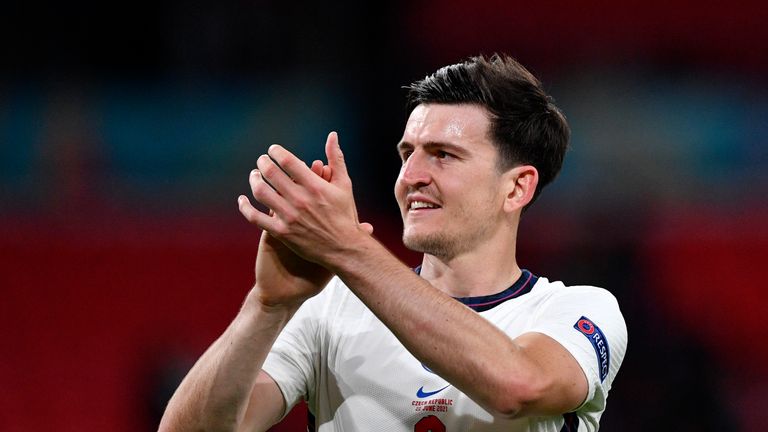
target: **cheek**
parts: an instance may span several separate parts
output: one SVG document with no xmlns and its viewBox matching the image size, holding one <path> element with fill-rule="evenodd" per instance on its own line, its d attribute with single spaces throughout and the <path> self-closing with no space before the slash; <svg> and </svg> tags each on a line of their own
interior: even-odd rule
<svg viewBox="0 0 768 432">
<path fill-rule="evenodd" d="M 398 203 L 402 204 L 405 194 L 405 189 L 400 179 L 399 175 L 394 185 L 394 194 L 396 199 Z"/>
<path fill-rule="evenodd" d="M 494 181 L 495 179 L 482 176 L 466 176 L 459 182 L 453 185 L 453 194 L 462 198 L 459 202 L 462 211 L 470 214 L 483 213 L 496 209 L 503 203 L 503 199 L 501 199 L 499 185 Z"/>
<path fill-rule="evenodd" d="M 403 199 L 407 191 L 407 187 L 402 179 L 403 170 L 401 169 L 395 182 L 394 187 L 394 193 L 397 200 L 400 201 Z"/>
</svg>

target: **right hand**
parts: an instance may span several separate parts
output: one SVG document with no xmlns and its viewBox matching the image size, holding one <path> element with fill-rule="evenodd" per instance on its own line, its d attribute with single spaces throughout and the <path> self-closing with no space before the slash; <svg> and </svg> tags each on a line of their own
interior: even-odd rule
<svg viewBox="0 0 768 432">
<path fill-rule="evenodd" d="M 262 306 L 273 307 L 297 307 L 304 301 L 320 292 L 333 276 L 331 272 L 319 265 L 305 260 L 297 255 L 283 243 L 272 236 L 267 231 L 262 231 L 255 266 L 255 284 L 251 293 Z M 332 179 L 332 168 L 315 159 L 310 168 L 315 174 L 327 181 Z M 251 222 L 250 214 L 257 211 L 245 196 L 239 196 L 238 201 L 240 212 Z M 361 223 L 362 228 L 370 234 L 374 231 L 370 223 Z"/>
</svg>

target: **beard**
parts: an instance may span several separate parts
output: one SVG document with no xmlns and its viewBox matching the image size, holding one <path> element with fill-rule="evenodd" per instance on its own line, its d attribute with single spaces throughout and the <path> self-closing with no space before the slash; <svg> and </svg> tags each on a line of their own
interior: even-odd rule
<svg viewBox="0 0 768 432">
<path fill-rule="evenodd" d="M 441 211 L 446 212 L 442 219 L 442 226 L 436 226 L 434 221 L 421 229 L 427 229 L 427 232 L 419 232 L 412 227 L 404 226 L 402 238 L 404 245 L 410 250 L 434 256 L 446 261 L 477 248 L 478 244 L 486 241 L 496 234 L 495 230 L 499 222 L 500 212 L 495 210 L 501 205 L 493 200 L 496 195 L 496 189 L 492 189 L 488 194 L 457 206 L 443 207 Z M 404 214 L 403 221 L 407 225 L 407 219 Z"/>
<path fill-rule="evenodd" d="M 450 241 L 444 233 L 439 233 L 430 235 L 418 236 L 407 236 L 404 232 L 403 237 L 403 244 L 409 249 L 414 251 L 431 255 L 442 258 L 450 259 L 456 256 L 456 246 L 455 242 Z"/>
<path fill-rule="evenodd" d="M 452 235 L 446 231 L 424 234 L 413 234 L 409 235 L 404 231 L 402 239 L 405 246 L 409 249 L 414 251 L 431 255 L 444 260 L 450 260 L 463 253 L 471 250 L 480 242 L 484 241 L 487 237 L 491 235 L 491 230 L 482 222 L 475 225 L 474 229 L 468 229 Z"/>
</svg>

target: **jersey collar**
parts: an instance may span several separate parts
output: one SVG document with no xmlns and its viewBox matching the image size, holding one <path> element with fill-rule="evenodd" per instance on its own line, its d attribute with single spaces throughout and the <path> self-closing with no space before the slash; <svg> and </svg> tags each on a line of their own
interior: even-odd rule
<svg viewBox="0 0 768 432">
<path fill-rule="evenodd" d="M 523 269 L 521 275 L 515 283 L 508 288 L 498 293 L 484 296 L 468 297 L 453 297 L 453 298 L 469 307 L 477 312 L 486 311 L 504 302 L 521 296 L 530 292 L 539 278 L 527 270 Z M 420 275 L 421 265 L 413 269 L 418 274 Z"/>
</svg>

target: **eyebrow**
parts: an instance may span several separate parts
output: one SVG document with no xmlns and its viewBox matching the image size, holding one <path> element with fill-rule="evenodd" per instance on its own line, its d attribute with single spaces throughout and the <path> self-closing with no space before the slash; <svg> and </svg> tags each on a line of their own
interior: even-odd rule
<svg viewBox="0 0 768 432">
<path fill-rule="evenodd" d="M 397 144 L 396 149 L 398 153 L 402 153 L 405 150 L 412 149 L 413 145 L 406 141 L 401 141 Z"/>
<path fill-rule="evenodd" d="M 468 153 L 464 147 L 451 143 L 439 141 L 429 141 L 423 144 L 424 148 L 429 150 L 436 149 L 444 149 L 449 151 L 458 155 L 465 155 Z M 409 142 L 405 141 L 400 141 L 397 145 L 397 149 L 398 153 L 401 153 L 405 150 L 413 149 L 415 146 Z"/>
</svg>

